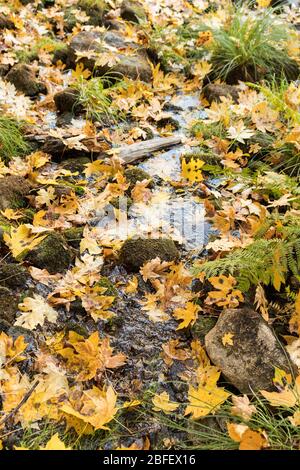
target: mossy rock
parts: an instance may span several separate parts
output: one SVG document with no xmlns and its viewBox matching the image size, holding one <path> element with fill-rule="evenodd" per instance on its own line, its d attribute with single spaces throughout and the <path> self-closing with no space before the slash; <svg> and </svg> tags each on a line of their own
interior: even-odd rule
<svg viewBox="0 0 300 470">
<path fill-rule="evenodd" d="M 15 322 L 16 314 L 18 311 L 19 298 L 12 291 L 6 287 L 0 287 L 0 321 L 5 325 L 11 326 Z"/>
<path fill-rule="evenodd" d="M 76 249 L 79 249 L 81 240 L 83 237 L 83 233 L 84 227 L 73 227 L 68 229 L 64 230 L 63 234 L 66 240 L 69 245 Z"/>
<path fill-rule="evenodd" d="M 0 265 L 0 286 L 10 288 L 16 288 L 23 287 L 29 278 L 27 271 L 22 265 L 13 263 L 6 263 Z"/>
<path fill-rule="evenodd" d="M 34 69 L 29 66 L 30 65 L 20 63 L 13 66 L 5 78 L 14 85 L 17 90 L 23 93 L 27 96 L 33 97 L 41 93 L 47 93 L 47 89 L 45 85 L 36 77 Z"/>
<path fill-rule="evenodd" d="M 132 206 L 133 202 L 133 200 L 129 197 L 123 198 L 125 197 L 119 196 L 121 197 L 116 197 L 110 200 L 110 204 L 114 207 L 121 210 L 125 209 L 127 210 Z M 124 199 L 124 203 L 123 201 Z"/>
<path fill-rule="evenodd" d="M 76 158 L 69 158 L 65 160 L 62 164 L 62 168 L 70 171 L 75 173 L 76 172 L 80 173 L 81 175 L 84 171 L 86 166 L 86 164 L 91 163 L 91 162 L 90 158 L 86 157 L 80 157 Z"/>
<path fill-rule="evenodd" d="M 138 23 L 142 21 L 146 21 L 147 18 L 145 10 L 143 6 L 139 2 L 132 0 L 123 0 L 123 1 L 120 8 L 120 16 L 125 20 L 132 22 Z"/>
<path fill-rule="evenodd" d="M 79 0 L 78 4 L 77 4 L 79 8 L 80 8 L 90 17 L 89 24 L 93 25 L 94 26 L 100 26 L 103 24 L 103 20 L 104 14 L 108 11 L 108 7 L 105 1 L 103 0 Z"/>
<path fill-rule="evenodd" d="M 221 98 L 223 97 L 230 98 L 236 103 L 238 102 L 239 94 L 239 89 L 234 85 L 222 84 L 218 84 L 210 83 L 203 88 L 203 94 L 206 99 L 209 103 L 210 104 L 215 101 L 216 102 L 221 102 Z"/>
<path fill-rule="evenodd" d="M 158 239 L 144 238 L 133 238 L 125 241 L 120 251 L 119 258 L 120 263 L 124 265 L 129 271 L 138 272 L 142 265 L 154 258 L 159 257 L 163 261 L 175 261 L 180 256 L 173 240 L 165 238 Z"/>
<path fill-rule="evenodd" d="M 48 235 L 44 240 L 26 255 L 26 260 L 34 266 L 43 269 L 47 269 L 49 273 L 54 274 L 60 272 L 62 272 L 68 268 L 73 258 L 73 254 L 66 241 L 64 237 L 57 233 L 53 232 Z"/>
<path fill-rule="evenodd" d="M 152 177 L 146 172 L 143 170 L 139 168 L 133 167 L 135 168 L 129 168 L 125 170 L 124 175 L 126 177 L 126 181 L 131 184 L 130 185 L 128 189 L 129 192 L 133 189 L 137 182 L 140 182 L 146 179 L 149 180 L 149 178 L 152 182 Z M 150 182 L 148 186 L 149 187 L 153 186 L 153 183 Z"/>
<path fill-rule="evenodd" d="M 118 292 L 111 280 L 108 277 L 104 276 L 96 283 L 96 286 L 106 288 L 107 290 L 102 294 L 108 296 L 112 296 L 116 297 L 118 296 Z"/>
<path fill-rule="evenodd" d="M 67 87 L 67 88 L 58 92 L 54 95 L 54 101 L 57 109 L 59 113 L 71 112 L 72 113 L 80 112 L 81 108 L 78 104 L 79 95 L 79 91 L 71 87 Z"/>
<path fill-rule="evenodd" d="M 18 209 L 26 206 L 27 202 L 25 198 L 29 193 L 33 186 L 29 181 L 24 178 L 19 176 L 10 175 L 0 179 L 0 210 L 4 210 L 7 208 Z"/>
</svg>

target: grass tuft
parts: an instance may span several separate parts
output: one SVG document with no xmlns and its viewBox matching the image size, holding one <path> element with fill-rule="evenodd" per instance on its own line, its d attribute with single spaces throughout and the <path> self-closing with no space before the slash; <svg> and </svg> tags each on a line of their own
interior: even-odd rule
<svg viewBox="0 0 300 470">
<path fill-rule="evenodd" d="M 20 129 L 20 125 L 13 119 L 5 116 L 0 116 L 0 157 L 5 163 L 9 162 L 12 158 L 26 153 L 29 149 L 29 145 L 25 141 L 22 134 Z"/>
<path fill-rule="evenodd" d="M 215 77 L 221 78 L 229 83 L 235 83 L 239 80 L 250 81 L 254 82 L 268 76 L 274 76 L 279 77 L 283 75 L 290 79 L 295 78 L 299 73 L 299 69 L 295 61 L 289 57 L 287 49 L 287 41 L 291 38 L 292 29 L 291 25 L 282 21 L 279 21 L 273 13 L 273 9 L 266 9 L 261 13 L 256 12 L 255 14 L 241 6 L 238 6 L 232 16 L 231 21 L 228 26 L 212 30 L 214 39 L 211 49 L 212 55 L 211 60 Z"/>
</svg>

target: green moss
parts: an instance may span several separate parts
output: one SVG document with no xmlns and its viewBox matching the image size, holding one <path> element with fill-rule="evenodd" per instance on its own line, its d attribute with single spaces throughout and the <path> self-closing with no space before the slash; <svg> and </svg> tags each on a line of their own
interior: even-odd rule
<svg viewBox="0 0 300 470">
<path fill-rule="evenodd" d="M 133 189 L 137 182 L 138 182 L 142 181 L 146 179 L 149 180 L 149 178 L 152 182 L 152 177 L 146 172 L 143 170 L 139 168 L 133 167 L 134 168 L 129 168 L 125 170 L 124 175 L 126 177 L 126 181 L 131 184 L 130 185 L 128 189 L 129 192 Z M 148 187 L 154 186 L 153 185 L 150 181 L 150 183 Z"/>
<path fill-rule="evenodd" d="M 16 56 L 19 62 L 28 63 L 32 62 L 33 60 L 37 60 L 39 57 L 39 53 L 44 50 L 53 53 L 53 54 L 58 51 L 62 51 L 68 47 L 62 42 L 54 39 L 50 37 L 41 37 L 34 43 L 29 45 L 27 49 L 25 47 L 21 50 L 16 52 Z"/>
<path fill-rule="evenodd" d="M 191 134 L 194 136 L 202 136 L 204 140 L 210 139 L 215 136 L 224 139 L 226 136 L 227 131 L 223 124 L 219 122 L 217 123 L 209 123 L 202 119 L 195 122 L 194 122 L 190 130 Z"/>
<path fill-rule="evenodd" d="M 65 240 L 63 236 L 54 232 L 48 235 L 39 245 L 29 252 L 26 256 L 26 260 L 36 267 L 42 269 L 46 269 L 52 274 L 63 271 L 68 268 L 73 258 L 73 255 Z"/>
<path fill-rule="evenodd" d="M 17 311 L 18 311 L 19 298 L 12 293 L 8 288 L 4 287 L 0 287 L 0 320 L 6 324 L 11 325 L 14 323 Z"/>
<path fill-rule="evenodd" d="M 105 288 L 107 289 L 104 293 L 103 295 L 118 297 L 118 292 L 111 280 L 105 276 L 103 276 L 96 284 L 96 286 Z"/>
<path fill-rule="evenodd" d="M 84 228 L 82 227 L 71 227 L 73 228 L 66 229 L 63 233 L 64 236 L 68 244 L 72 246 L 73 248 L 78 249 L 79 249 L 81 239 L 83 238 L 83 232 Z"/>
<path fill-rule="evenodd" d="M 157 257 L 158 257 L 163 261 L 173 261 L 178 258 L 179 254 L 175 244 L 173 240 L 164 238 L 159 239 L 141 238 L 133 238 L 125 241 L 120 251 L 119 259 L 120 263 L 127 267 L 130 271 L 138 271 L 143 264 Z"/>
<path fill-rule="evenodd" d="M 32 188 L 31 183 L 26 179 L 22 177 L 11 175 L 5 177 L 0 179 L 0 210 L 4 210 L 7 208 L 17 209 L 25 207 L 27 203 L 25 196 L 27 196 Z M 4 219 L 4 224 L 9 225 L 9 222 Z"/>
<path fill-rule="evenodd" d="M 104 15 L 107 10 L 108 12 L 108 7 L 105 1 L 103 0 L 79 0 L 78 5 L 82 10 L 84 10 L 87 15 L 90 16 L 89 24 L 91 24 L 97 26 L 102 24 L 103 18 Z"/>
<path fill-rule="evenodd" d="M 192 328 L 193 335 L 198 338 L 202 343 L 204 340 L 204 338 L 209 331 L 214 327 L 217 321 L 217 318 L 211 316 L 203 315 L 201 314 L 196 322 Z"/>
<path fill-rule="evenodd" d="M 8 287 L 12 288 L 21 287 L 25 284 L 29 276 L 26 270 L 22 265 L 18 264 L 10 263 L 0 264 L 0 285 L 4 287 Z"/>
</svg>

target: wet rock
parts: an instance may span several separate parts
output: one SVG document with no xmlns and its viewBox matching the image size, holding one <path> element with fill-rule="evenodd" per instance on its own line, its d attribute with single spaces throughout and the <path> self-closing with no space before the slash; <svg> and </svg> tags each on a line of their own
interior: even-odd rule
<svg viewBox="0 0 300 470">
<path fill-rule="evenodd" d="M 14 22 L 8 18 L 5 14 L 0 14 L 0 30 L 5 29 L 16 29 Z"/>
<path fill-rule="evenodd" d="M 116 56 L 118 61 L 112 68 L 107 65 L 97 66 L 96 59 L 91 57 L 87 58 L 82 58 L 81 61 L 85 67 L 94 72 L 96 75 L 101 76 L 108 72 L 119 77 L 124 76 L 133 79 L 139 79 L 147 82 L 151 81 L 152 76 L 152 72 L 145 52 L 138 49 L 138 46 L 134 43 L 129 43 L 125 41 L 121 33 L 108 31 L 105 35 L 96 31 L 83 31 L 73 37 L 70 46 L 69 62 L 75 64 L 76 56 L 76 52 L 94 51 L 100 56 L 101 52 L 107 52 L 109 45 L 119 49 L 123 49 L 128 46 L 135 51 L 133 55 L 126 55 L 121 52 L 116 52 Z M 104 46 L 106 42 L 107 47 Z"/>
<path fill-rule="evenodd" d="M 131 0 L 123 0 L 123 1 L 120 8 L 120 16 L 125 20 L 133 22 L 138 23 L 141 21 L 145 21 L 146 19 L 146 13 L 144 8 L 139 2 Z"/>
<path fill-rule="evenodd" d="M 0 287 L 0 321 L 2 322 L 2 326 L 6 327 L 10 326 L 14 323 L 16 316 L 17 310 L 18 312 L 19 297 L 14 294 L 11 290 L 5 287 Z"/>
<path fill-rule="evenodd" d="M 207 101 L 211 104 L 213 101 L 220 102 L 222 97 L 232 98 L 235 103 L 238 101 L 239 93 L 239 91 L 237 87 L 233 85 L 221 84 L 215 84 L 211 83 L 211 84 L 206 85 L 203 90 L 203 94 Z"/>
<path fill-rule="evenodd" d="M 67 243 L 63 236 L 57 233 L 53 232 L 48 235 L 43 241 L 27 254 L 26 261 L 30 262 L 32 265 L 41 269 L 46 269 L 52 274 L 62 272 L 68 268 L 73 258 L 73 254 Z"/>
<path fill-rule="evenodd" d="M 11 69 L 6 76 L 6 79 L 12 83 L 16 88 L 19 91 L 23 93 L 28 96 L 35 96 L 40 93 L 46 93 L 47 90 L 44 84 L 37 79 L 35 72 L 29 65 L 23 64 L 15 64 Z"/>
<path fill-rule="evenodd" d="M 13 263 L 6 263 L 0 265 L 0 286 L 15 289 L 13 288 L 24 287 L 24 285 L 30 277 L 26 269 L 22 265 Z"/>
<path fill-rule="evenodd" d="M 77 158 L 70 158 L 65 160 L 62 164 L 62 168 L 69 170 L 74 173 L 77 172 L 80 174 L 82 174 L 86 168 L 86 164 L 90 163 L 92 161 L 87 157 L 79 157 Z"/>
<path fill-rule="evenodd" d="M 7 208 L 17 209 L 23 207 L 25 207 L 27 203 L 25 198 L 29 193 L 33 186 L 29 181 L 24 178 L 19 176 L 10 175 L 4 177 L 0 179 L 0 210 L 4 210 Z"/>
<path fill-rule="evenodd" d="M 276 336 L 268 325 L 263 319 L 260 314 L 249 308 L 243 308 L 239 309 L 228 309 L 223 311 L 220 316 L 215 327 L 205 336 L 205 344 L 207 352 L 213 364 L 220 368 L 225 378 L 243 393 L 251 393 L 262 389 L 267 390 L 273 390 L 273 385 L 272 380 L 274 376 L 274 368 L 277 367 L 291 373 L 293 366 L 290 362 L 287 354 Z M 233 334 L 233 345 L 223 345 L 222 338 L 227 333 Z"/>
<path fill-rule="evenodd" d="M 74 227 L 64 230 L 63 234 L 68 244 L 75 249 L 79 249 L 81 240 L 83 237 L 83 233 L 84 227 Z"/>
<path fill-rule="evenodd" d="M 157 257 L 158 257 L 163 261 L 173 261 L 178 258 L 179 254 L 175 244 L 172 239 L 163 238 L 159 239 L 143 238 L 133 238 L 125 241 L 120 251 L 119 260 L 128 270 L 134 271 L 138 271 L 143 264 Z"/>
<path fill-rule="evenodd" d="M 152 177 L 146 172 L 143 170 L 139 168 L 129 168 L 125 170 L 124 175 L 126 178 L 127 183 L 131 183 L 128 189 L 129 192 L 133 189 L 137 182 L 140 182 L 144 180 L 151 180 L 152 182 Z M 150 182 L 148 187 L 152 187 Z"/>
<path fill-rule="evenodd" d="M 78 3 L 78 7 L 82 9 L 90 18 L 89 23 L 90 24 L 94 26 L 101 26 L 103 22 L 103 18 L 105 13 L 108 9 L 108 7 L 105 1 L 103 0 L 80 0 Z"/>
<path fill-rule="evenodd" d="M 80 111 L 80 107 L 78 104 L 79 91 L 74 89 L 74 88 L 69 87 L 59 92 L 54 95 L 54 101 L 57 109 L 59 113 L 63 113 L 68 112 L 73 113 L 78 112 Z"/>
<path fill-rule="evenodd" d="M 32 352 L 36 352 L 38 348 L 34 334 L 32 331 L 23 327 L 17 326 L 11 326 L 7 332 L 9 336 L 11 336 L 14 340 L 23 335 L 25 343 L 27 343 L 26 353 L 27 352 L 28 353 L 32 351 Z"/>
</svg>

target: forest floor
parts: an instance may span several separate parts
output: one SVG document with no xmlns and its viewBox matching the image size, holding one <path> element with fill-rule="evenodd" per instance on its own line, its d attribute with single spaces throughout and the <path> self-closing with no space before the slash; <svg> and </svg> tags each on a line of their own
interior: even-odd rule
<svg viewBox="0 0 300 470">
<path fill-rule="evenodd" d="M 300 449 L 300 265 L 300 77 L 299 8 L 291 3 L 266 0 L 247 2 L 185 0 L 13 0 L 0 3 L 0 449 L 96 449 L 140 450 L 171 449 Z"/>
</svg>

